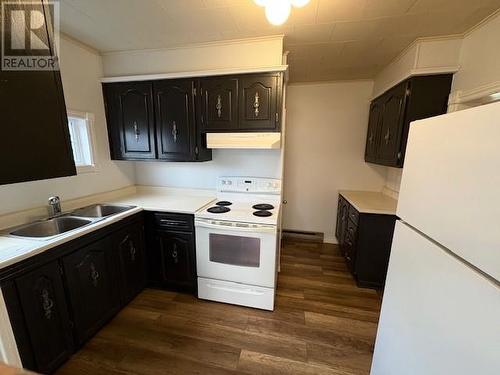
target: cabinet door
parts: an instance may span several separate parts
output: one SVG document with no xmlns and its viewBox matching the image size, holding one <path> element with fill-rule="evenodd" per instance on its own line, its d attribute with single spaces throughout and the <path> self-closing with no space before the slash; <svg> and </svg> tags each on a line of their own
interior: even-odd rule
<svg viewBox="0 0 500 375">
<path fill-rule="evenodd" d="M 30 369 L 43 373 L 50 373 L 68 359 L 72 352 L 72 341 L 71 328 L 61 275 L 57 262 L 53 262 L 39 268 L 21 277 L 17 278 L 15 282 L 24 317 L 26 328 L 31 345 L 35 364 L 35 368 Z"/>
<path fill-rule="evenodd" d="M 348 213 L 348 209 L 349 205 L 342 196 L 339 196 L 338 205 L 337 217 L 336 232 L 336 236 L 338 240 L 340 249 L 343 254 L 344 252 L 345 248 L 345 240 L 347 228 Z"/>
<path fill-rule="evenodd" d="M 154 117 L 152 99 L 152 84 L 147 82 L 132 82 L 128 83 L 120 83 L 104 84 L 104 91 L 108 129 L 111 147 L 112 159 L 128 159 L 135 160 L 156 158 Z"/>
<path fill-rule="evenodd" d="M 178 161 L 187 161 L 195 159 L 194 148 L 196 127 L 195 123 L 193 94 L 194 82 L 190 80 L 166 80 L 154 82 L 154 89 L 156 112 L 157 138 L 158 144 L 158 159 Z"/>
<path fill-rule="evenodd" d="M 279 130 L 279 122 L 278 103 L 280 99 L 281 92 L 280 87 L 280 74 L 275 75 L 256 75 L 244 76 L 239 80 L 240 84 L 239 91 L 239 130 Z"/>
<path fill-rule="evenodd" d="M 397 166 L 399 158 L 401 158 L 400 148 L 401 142 L 401 137 L 404 124 L 405 104 L 407 81 L 390 90 L 383 98 L 383 112 L 380 130 L 377 159 L 383 164 L 391 166 Z"/>
<path fill-rule="evenodd" d="M 14 71 L 0 70 L 0 104 L 2 139 L 0 150 L 0 159 L 3 165 L 0 175 L 0 185 L 28 181 L 75 175 L 76 172 L 68 129 L 68 123 L 61 79 L 59 71 Z M 15 6 L 18 10 L 26 12 L 35 11 L 48 15 L 48 10 L 42 6 L 42 1 L 31 1 L 14 4 L 1 4 L 7 6 Z M 52 37 L 52 31 L 42 27 L 37 29 L 37 37 L 42 43 L 51 47 Z M 7 27 L 2 41 L 6 42 L 2 49 L 7 55 L 10 48 L 11 34 Z M 16 50 L 14 54 L 19 55 L 20 50 Z M 8 23 L 8 12 L 5 16 Z M 43 50 L 38 51 L 43 54 Z"/>
<path fill-rule="evenodd" d="M 236 130 L 238 126 L 238 78 L 233 78 L 222 77 L 218 78 L 207 78 L 201 80 L 202 122 L 202 130 L 207 131 Z"/>
<path fill-rule="evenodd" d="M 108 237 L 91 244 L 63 258 L 64 271 L 67 279 L 67 286 L 74 318 L 75 328 L 78 342 L 82 343 L 93 335 L 118 309 L 119 299 L 118 288 L 112 255 L 112 239 Z"/>
<path fill-rule="evenodd" d="M 121 301 L 123 305 L 127 303 L 131 300 L 144 288 L 146 280 L 146 269 L 144 249 L 144 242 L 143 227 L 142 223 L 135 223 L 121 230 L 114 235 L 114 247 L 120 261 L 121 287 Z"/>
<path fill-rule="evenodd" d="M 365 161 L 370 162 L 377 160 L 377 154 L 380 135 L 380 130 L 382 115 L 383 108 L 383 104 L 380 99 L 376 99 L 378 100 L 373 101 L 370 107 L 369 119 L 367 137 L 366 141 L 365 156 Z"/>
<path fill-rule="evenodd" d="M 191 290 L 195 290 L 196 280 L 195 257 L 193 234 L 189 233 L 169 232 L 157 230 L 157 239 L 158 247 L 161 257 L 161 261 L 164 281 L 166 285 L 178 289 Z"/>
</svg>

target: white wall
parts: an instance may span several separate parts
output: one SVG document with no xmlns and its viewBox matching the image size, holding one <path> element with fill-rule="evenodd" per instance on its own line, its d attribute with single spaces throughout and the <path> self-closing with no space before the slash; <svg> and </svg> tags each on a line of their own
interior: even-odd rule
<svg viewBox="0 0 500 375">
<path fill-rule="evenodd" d="M 103 55 L 104 72 L 106 76 L 184 72 L 224 69 L 232 69 L 265 67 L 281 65 L 283 49 L 283 36 L 277 36 L 221 42 L 206 43 L 168 49 L 146 50 L 107 53 Z"/>
<path fill-rule="evenodd" d="M 48 197 L 55 194 L 63 199 L 70 199 L 127 186 L 134 183 L 134 164 L 116 163 L 110 160 L 101 88 L 99 80 L 102 76 L 102 66 L 101 57 L 94 51 L 77 43 L 66 37 L 61 37 L 61 48 L 60 55 L 61 71 L 64 93 L 67 109 L 90 112 L 95 115 L 95 130 L 97 142 L 97 158 L 99 168 L 98 172 L 68 177 L 0 186 L 0 214 L 45 205 Z"/>
<path fill-rule="evenodd" d="M 496 15 L 481 24 L 466 35 L 462 43 L 460 54 L 460 70 L 455 74 L 452 87 L 452 93 L 460 91 L 466 94 L 470 92 L 493 86 L 500 88 L 500 11 Z"/>
<path fill-rule="evenodd" d="M 287 131 L 285 169 L 284 198 L 289 202 L 284 208 L 284 228 L 311 231 L 325 232 L 325 240 L 335 242 L 335 225 L 338 190 L 361 190 L 382 191 L 386 178 L 386 168 L 365 163 L 364 158 L 365 143 L 367 130 L 369 106 L 373 88 L 373 81 L 353 81 L 347 82 L 290 85 L 288 89 L 287 108 Z"/>
<path fill-rule="evenodd" d="M 218 176 L 252 176 L 276 178 L 281 178 L 280 157 L 280 150 L 213 150 L 213 160 L 208 162 L 194 163 L 158 162 L 136 162 L 136 184 L 144 185 L 198 188 L 211 189 L 215 189 Z"/>
</svg>

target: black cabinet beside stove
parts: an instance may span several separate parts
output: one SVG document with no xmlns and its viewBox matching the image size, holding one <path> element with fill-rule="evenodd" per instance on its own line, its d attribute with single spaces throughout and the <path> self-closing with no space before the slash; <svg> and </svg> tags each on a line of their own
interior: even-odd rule
<svg viewBox="0 0 500 375">
<path fill-rule="evenodd" d="M 147 235 L 147 244 L 148 282 L 149 286 L 165 289 L 188 292 L 195 294 L 197 290 L 197 281 L 194 224 L 194 216 L 187 214 L 180 214 L 153 212 L 148 212 L 146 217 Z"/>
</svg>

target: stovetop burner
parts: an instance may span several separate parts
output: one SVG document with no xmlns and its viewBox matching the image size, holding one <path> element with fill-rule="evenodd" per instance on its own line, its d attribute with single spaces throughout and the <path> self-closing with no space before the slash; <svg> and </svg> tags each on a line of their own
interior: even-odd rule
<svg viewBox="0 0 500 375">
<path fill-rule="evenodd" d="M 220 201 L 216 203 L 214 203 L 218 206 L 228 206 L 232 205 L 232 202 L 226 201 Z"/>
<path fill-rule="evenodd" d="M 257 204 L 252 206 L 252 208 L 253 208 L 260 211 L 264 210 L 265 211 L 274 209 L 274 206 L 270 204 L 264 203 L 260 203 L 262 204 Z"/>
<path fill-rule="evenodd" d="M 230 208 L 223 206 L 215 206 L 207 209 L 208 212 L 213 213 L 217 213 L 217 214 L 221 213 L 225 213 L 230 211 Z"/>
<path fill-rule="evenodd" d="M 260 217 L 267 217 L 272 216 L 272 213 L 268 211 L 264 210 L 259 210 L 254 212 L 253 211 L 253 215 Z"/>
</svg>

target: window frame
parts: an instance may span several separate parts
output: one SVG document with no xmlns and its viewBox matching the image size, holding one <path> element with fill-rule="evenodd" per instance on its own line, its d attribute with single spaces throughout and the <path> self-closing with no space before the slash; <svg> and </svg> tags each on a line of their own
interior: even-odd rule
<svg viewBox="0 0 500 375">
<path fill-rule="evenodd" d="M 67 110 L 68 124 L 69 127 L 69 118 L 71 117 L 80 119 L 85 121 L 86 126 L 88 135 L 88 139 L 90 151 L 90 159 L 91 163 L 88 165 L 83 165 L 79 166 L 75 165 L 78 174 L 91 173 L 97 172 L 99 169 L 97 161 L 97 157 L 96 142 L 95 133 L 94 129 L 95 117 L 93 113 L 74 110 Z"/>
</svg>

